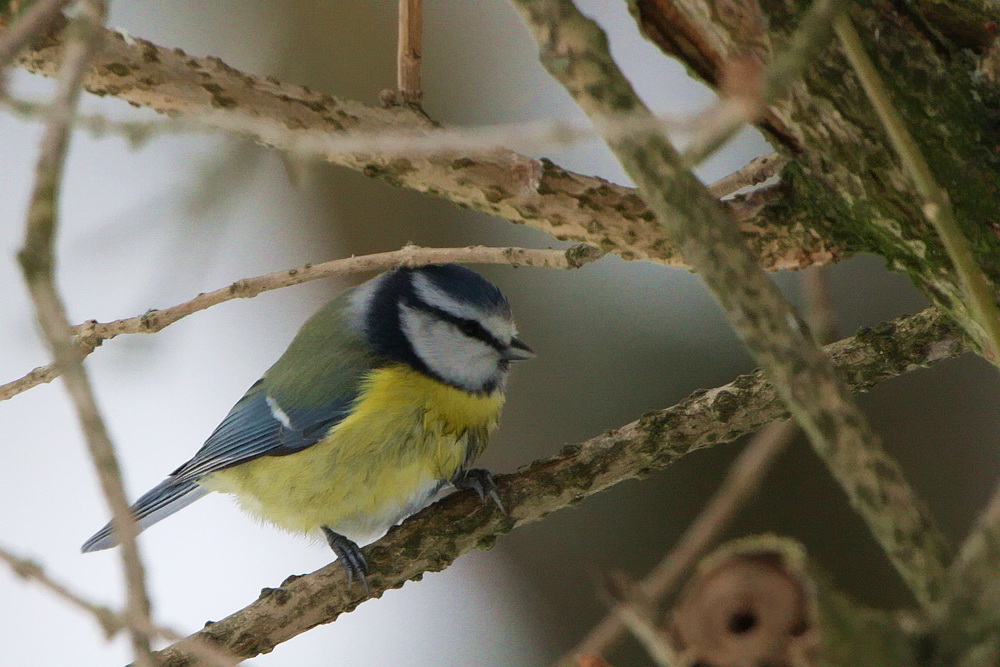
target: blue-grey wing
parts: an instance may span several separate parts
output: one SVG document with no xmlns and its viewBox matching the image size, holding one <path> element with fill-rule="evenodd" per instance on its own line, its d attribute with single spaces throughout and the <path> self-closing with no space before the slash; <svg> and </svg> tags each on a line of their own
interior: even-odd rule
<svg viewBox="0 0 1000 667">
<path fill-rule="evenodd" d="M 192 481 L 178 481 L 172 478 L 168 478 L 140 497 L 130 509 L 135 519 L 139 532 L 180 510 L 210 492 Z M 110 522 L 83 544 L 81 550 L 86 553 L 110 548 L 118 544 L 118 538 Z"/>
<path fill-rule="evenodd" d="M 328 431 L 348 414 L 356 397 L 354 392 L 344 393 L 320 405 L 303 408 L 293 404 L 284 406 L 268 393 L 264 379 L 253 385 L 210 436 L 194 457 L 171 474 L 171 478 L 178 480 L 195 480 L 205 475 L 265 456 L 277 456 L 291 454 L 320 441 Z"/>
</svg>

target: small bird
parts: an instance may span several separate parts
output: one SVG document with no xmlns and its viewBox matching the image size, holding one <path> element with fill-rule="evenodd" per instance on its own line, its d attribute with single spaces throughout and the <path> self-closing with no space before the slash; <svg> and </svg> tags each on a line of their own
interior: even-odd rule
<svg viewBox="0 0 1000 667">
<path fill-rule="evenodd" d="M 131 509 L 141 531 L 212 491 L 233 494 L 244 509 L 291 532 L 322 534 L 344 566 L 349 579 L 366 583 L 367 565 L 358 545 L 371 541 L 420 508 L 448 483 L 500 502 L 490 472 L 470 467 L 485 447 L 501 411 L 510 362 L 532 358 L 535 354 L 517 337 L 509 303 L 497 287 L 472 270 L 452 264 L 390 270 L 346 292 L 323 307 L 304 324 L 282 357 L 246 392 L 191 460 L 137 500 Z M 83 545 L 83 553 L 106 549 L 119 543 L 110 522 Z"/>
</svg>

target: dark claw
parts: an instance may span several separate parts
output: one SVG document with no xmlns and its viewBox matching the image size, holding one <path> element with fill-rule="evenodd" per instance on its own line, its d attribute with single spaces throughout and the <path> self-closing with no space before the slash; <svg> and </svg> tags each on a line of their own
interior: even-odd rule
<svg viewBox="0 0 1000 667">
<path fill-rule="evenodd" d="M 492 500 L 503 514 L 507 514 L 498 492 L 492 473 L 485 469 L 469 469 L 459 474 L 452 482 L 457 489 L 470 489 L 475 491 L 485 505 L 488 496 L 490 500 Z"/>
<path fill-rule="evenodd" d="M 369 571 L 367 562 L 356 543 L 324 526 L 322 529 L 329 545 L 343 565 L 349 582 L 358 581 L 364 586 L 366 595 L 370 594 L 366 576 Z"/>
</svg>

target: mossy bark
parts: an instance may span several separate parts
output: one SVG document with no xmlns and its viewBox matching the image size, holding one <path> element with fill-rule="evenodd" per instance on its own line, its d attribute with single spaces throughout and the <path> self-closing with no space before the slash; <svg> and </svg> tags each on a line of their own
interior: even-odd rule
<svg viewBox="0 0 1000 667">
<path fill-rule="evenodd" d="M 901 165 L 839 45 L 833 41 L 806 65 L 802 78 L 766 110 L 757 125 L 778 149 L 795 159 L 782 175 L 798 194 L 797 205 L 808 207 L 807 217 L 833 219 L 842 245 L 884 256 L 891 268 L 906 272 L 929 299 L 957 320 L 982 349 L 983 333 L 971 315 L 952 264 L 922 209 L 923 202 Z M 869 53 L 890 88 L 893 102 L 952 201 L 961 226 L 995 294 L 1000 293 L 1000 228 L 995 210 L 1000 188 L 1000 98 L 994 81 L 981 70 L 982 62 L 992 44 L 991 17 L 980 2 L 924 0 L 917 2 L 850 3 L 850 12 L 861 33 L 870 39 Z M 782 52 L 812 1 L 796 0 L 735 0 L 724 2 L 697 0 L 629 0 L 629 4 L 645 35 L 711 85 L 720 85 L 727 64 L 750 59 L 766 65 Z"/>
</svg>

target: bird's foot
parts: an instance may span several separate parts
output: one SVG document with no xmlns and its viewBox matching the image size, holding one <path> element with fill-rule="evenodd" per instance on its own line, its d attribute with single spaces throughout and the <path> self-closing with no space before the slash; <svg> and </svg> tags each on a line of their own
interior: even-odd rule
<svg viewBox="0 0 1000 667">
<path fill-rule="evenodd" d="M 506 515 L 506 510 L 500 498 L 492 473 L 485 469 L 470 469 L 462 472 L 452 480 L 452 484 L 458 489 L 469 489 L 474 490 L 485 504 L 488 498 L 493 501 L 502 513 Z"/>
<path fill-rule="evenodd" d="M 370 594 L 366 576 L 369 572 L 367 563 L 359 547 L 356 543 L 342 535 L 324 526 L 322 530 L 329 545 L 343 565 L 349 582 L 358 581 L 364 586 L 366 595 Z"/>
</svg>

